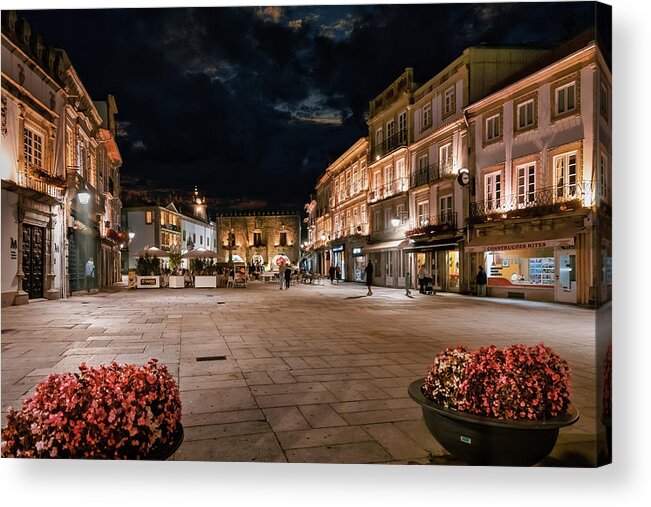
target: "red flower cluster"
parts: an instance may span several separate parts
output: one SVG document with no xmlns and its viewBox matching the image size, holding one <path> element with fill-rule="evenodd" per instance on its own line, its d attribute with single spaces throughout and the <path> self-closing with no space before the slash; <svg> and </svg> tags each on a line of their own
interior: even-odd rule
<svg viewBox="0 0 651 507">
<path fill-rule="evenodd" d="M 604 358 L 602 370 L 603 374 L 602 408 L 602 419 L 605 421 L 609 421 L 612 417 L 612 344 L 609 343 L 606 354 Z"/>
<path fill-rule="evenodd" d="M 120 365 L 114 362 L 107 366 L 89 367 L 84 363 L 79 367 L 81 374 L 68 373 L 51 375 L 37 386 L 35 395 L 25 400 L 20 411 L 10 409 L 7 415 L 7 425 L 2 430 L 2 457 L 136 459 L 144 457 L 154 449 L 170 443 L 181 419 L 181 404 L 177 385 L 165 366 L 158 364 L 156 359 L 151 359 L 148 364 L 140 368 L 133 365 Z"/>
<path fill-rule="evenodd" d="M 448 348 L 436 356 L 433 363 L 428 368 L 428 374 L 424 381 L 423 392 L 427 397 L 440 404 L 446 407 L 456 408 L 462 399 L 459 390 L 461 382 L 464 377 L 467 365 L 470 359 L 471 355 L 465 347 L 459 346 L 456 349 Z"/>
<path fill-rule="evenodd" d="M 458 353 L 450 358 L 452 348 L 438 356 L 429 368 L 423 392 L 434 401 L 457 410 L 483 416 L 513 420 L 521 419 L 540 420 L 560 415 L 566 412 L 569 404 L 569 380 L 570 370 L 568 364 L 549 348 L 541 344 L 535 346 L 515 345 L 501 349 L 491 346 L 469 353 L 465 362 Z M 441 357 L 447 362 L 446 368 L 441 368 Z M 466 351 L 459 347 L 456 351 Z"/>
</svg>

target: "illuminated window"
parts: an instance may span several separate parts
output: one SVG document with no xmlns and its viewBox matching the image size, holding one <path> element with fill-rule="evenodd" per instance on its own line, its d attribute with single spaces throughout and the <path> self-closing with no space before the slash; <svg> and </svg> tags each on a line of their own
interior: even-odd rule
<svg viewBox="0 0 651 507">
<path fill-rule="evenodd" d="M 527 203 L 531 203 L 535 201 L 535 169 L 536 167 L 535 162 L 516 167 L 517 175 L 517 201 L 518 205 L 526 205 Z"/>
<path fill-rule="evenodd" d="M 441 174 L 449 173 L 452 169 L 452 143 L 447 143 L 440 147 L 439 152 L 439 165 Z"/>
<path fill-rule="evenodd" d="M 448 195 L 440 198 L 439 203 L 440 219 L 442 224 L 451 222 L 451 216 L 453 211 L 452 204 L 452 196 Z"/>
<path fill-rule="evenodd" d="M 146 215 L 145 218 L 146 224 L 152 224 L 153 222 L 153 213 L 150 211 L 146 211 Z"/>
<path fill-rule="evenodd" d="M 426 104 L 422 109 L 421 116 L 422 120 L 421 121 L 421 131 L 428 129 L 432 124 L 432 111 L 431 104 Z"/>
<path fill-rule="evenodd" d="M 41 167 L 43 162 L 43 136 L 28 128 L 24 128 L 24 153 L 25 161 L 36 166 Z"/>
<path fill-rule="evenodd" d="M 487 203 L 487 210 L 496 209 L 501 207 L 501 175 L 500 171 L 495 173 L 492 173 L 485 176 L 485 195 Z"/>
<path fill-rule="evenodd" d="M 557 156 L 553 158 L 554 169 L 555 173 L 556 193 L 557 198 L 573 198 L 577 196 L 577 161 L 576 152 L 572 152 Z"/>
</svg>

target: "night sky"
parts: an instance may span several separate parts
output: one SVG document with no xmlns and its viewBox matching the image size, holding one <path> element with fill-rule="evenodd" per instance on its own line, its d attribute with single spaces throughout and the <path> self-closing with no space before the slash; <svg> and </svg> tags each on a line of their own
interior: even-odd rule
<svg viewBox="0 0 651 507">
<path fill-rule="evenodd" d="M 116 97 L 120 130 L 118 140 L 124 161 L 122 172 L 123 188 L 191 190 L 197 184 L 217 207 L 284 208 L 301 209 L 327 165 L 367 132 L 365 117 L 369 101 L 386 87 L 407 67 L 413 67 L 417 83 L 426 81 L 468 47 L 477 44 L 548 44 L 563 41 L 594 25 L 594 3 L 560 3 L 361 6 L 319 6 L 171 9 L 126 9 L 19 11 L 48 44 L 65 49 L 90 94 L 98 101 L 109 92 Z"/>
</svg>

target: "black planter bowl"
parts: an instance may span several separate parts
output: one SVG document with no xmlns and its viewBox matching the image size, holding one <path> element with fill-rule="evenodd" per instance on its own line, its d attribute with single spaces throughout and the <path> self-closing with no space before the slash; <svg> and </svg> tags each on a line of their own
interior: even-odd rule
<svg viewBox="0 0 651 507">
<path fill-rule="evenodd" d="M 175 453 L 182 443 L 184 438 L 184 432 L 182 424 L 179 423 L 171 441 L 165 445 L 156 447 L 146 456 L 142 459 L 149 461 L 163 461 L 167 460 Z"/>
<path fill-rule="evenodd" d="M 470 465 L 503 466 L 532 466 L 547 456 L 555 446 L 560 428 L 575 423 L 579 417 L 578 411 L 572 406 L 565 415 L 539 421 L 525 420 L 503 420 L 469 414 L 446 408 L 426 398 L 420 391 L 425 379 L 420 379 L 411 383 L 408 389 L 409 396 L 421 406 L 425 422 L 430 432 L 443 447 L 454 456 Z"/>
</svg>

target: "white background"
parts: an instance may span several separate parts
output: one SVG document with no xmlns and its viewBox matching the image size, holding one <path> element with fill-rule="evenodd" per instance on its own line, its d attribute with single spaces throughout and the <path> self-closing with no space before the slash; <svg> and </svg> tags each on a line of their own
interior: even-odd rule
<svg viewBox="0 0 651 507">
<path fill-rule="evenodd" d="M 650 164 L 646 150 L 651 144 L 649 121 L 651 47 L 648 3 L 634 0 L 613 0 L 613 13 L 614 223 L 614 429 L 615 464 L 601 469 L 509 469 L 429 466 L 263 464 L 170 462 L 166 463 L 0 460 L 0 493 L 4 505 L 157 505 L 318 505 L 445 505 L 498 505 L 531 506 L 608 505 L 629 506 L 648 505 L 651 498 L 649 467 L 651 429 L 649 379 L 646 375 L 651 369 L 648 292 L 651 285 L 651 270 L 648 243 L 649 225 L 643 222 L 651 208 L 648 195 Z M 2 9 L 91 7 L 91 1 L 0 1 Z M 100 2 L 102 7 L 180 6 L 180 1 Z M 216 1 L 192 1 L 193 5 L 219 5 Z M 251 5 L 295 3 L 255 1 Z"/>
</svg>

